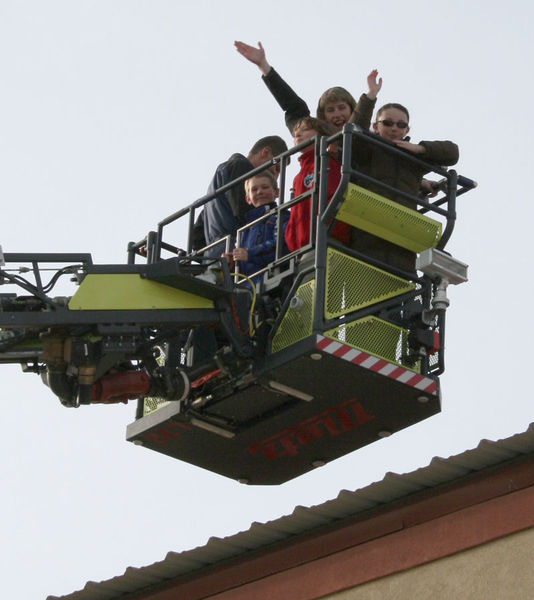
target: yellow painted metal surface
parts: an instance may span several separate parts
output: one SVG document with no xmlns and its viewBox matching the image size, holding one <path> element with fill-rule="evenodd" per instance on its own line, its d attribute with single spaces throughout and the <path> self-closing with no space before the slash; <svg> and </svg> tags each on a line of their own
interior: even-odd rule
<svg viewBox="0 0 534 600">
<path fill-rule="evenodd" d="M 332 248 L 327 249 L 327 260 L 324 315 L 328 319 L 334 318 L 413 290 L 416 287 L 414 283 L 391 274 Z"/>
<path fill-rule="evenodd" d="M 80 287 L 69 303 L 69 310 L 130 310 L 153 309 L 208 309 L 213 308 L 213 301 L 157 282 L 142 278 L 136 273 L 119 274 L 88 274 L 81 283 Z"/>
<path fill-rule="evenodd" d="M 354 184 L 349 183 L 345 192 L 345 200 L 341 205 L 336 216 L 337 219 L 375 235 L 414 252 L 418 252 L 437 245 L 442 233 L 442 224 L 414 210 Z"/>
<path fill-rule="evenodd" d="M 311 335 L 313 328 L 313 316 L 315 284 L 315 278 L 305 283 L 299 287 L 295 295 L 298 300 L 298 304 L 295 308 L 289 307 L 280 324 L 280 325 L 273 338 L 271 350 L 273 354 Z"/>
<path fill-rule="evenodd" d="M 416 372 L 420 373 L 420 364 L 419 360 L 415 365 L 407 363 L 404 358 L 408 351 L 408 330 L 374 316 L 367 316 L 347 324 L 343 324 L 333 329 L 324 332 L 325 336 L 363 351 Z"/>
</svg>

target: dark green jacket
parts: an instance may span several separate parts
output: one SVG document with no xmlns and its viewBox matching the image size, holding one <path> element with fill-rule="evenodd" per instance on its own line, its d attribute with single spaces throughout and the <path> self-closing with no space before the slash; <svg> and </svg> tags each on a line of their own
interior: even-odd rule
<svg viewBox="0 0 534 600">
<path fill-rule="evenodd" d="M 416 155 L 404 150 L 395 154 L 382 147 L 373 146 L 358 138 L 354 138 L 353 147 L 353 163 L 358 170 L 371 177 L 417 197 L 423 176 L 432 170 L 432 166 L 452 166 L 458 161 L 459 154 L 457 145 L 449 141 L 423 141 L 419 142 L 425 149 L 425 153 Z M 416 208 L 416 204 L 402 197 L 383 190 L 379 185 L 366 183 L 365 187 L 410 207 Z M 385 143 L 389 147 L 395 146 L 376 135 L 368 133 L 368 136 Z M 428 164 L 428 166 L 410 161 L 410 156 Z"/>
</svg>

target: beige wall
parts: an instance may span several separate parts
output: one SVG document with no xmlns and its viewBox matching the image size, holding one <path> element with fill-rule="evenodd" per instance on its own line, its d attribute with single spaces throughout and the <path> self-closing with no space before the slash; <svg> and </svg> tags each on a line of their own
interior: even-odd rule
<svg viewBox="0 0 534 600">
<path fill-rule="evenodd" d="M 339 593 L 322 597 L 331 600 L 468 600 L 509 600 L 531 600 L 534 596 L 534 529 L 530 529 L 485 544 L 403 572 L 385 577 Z"/>
<path fill-rule="evenodd" d="M 424 494 L 412 502 L 404 502 L 364 519 L 347 522 L 341 527 L 325 531 L 239 558 L 232 562 L 134 596 L 148 600 L 320 600 L 455 600 L 534 599 L 534 459 L 530 458 L 464 480 L 461 484 Z"/>
</svg>

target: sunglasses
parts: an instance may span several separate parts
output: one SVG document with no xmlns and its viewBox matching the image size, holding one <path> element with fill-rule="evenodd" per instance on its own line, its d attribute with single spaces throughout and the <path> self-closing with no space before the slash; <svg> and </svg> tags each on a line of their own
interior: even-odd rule
<svg viewBox="0 0 534 600">
<path fill-rule="evenodd" d="M 387 127 L 391 127 L 396 124 L 398 128 L 403 129 L 408 127 L 408 123 L 404 121 L 398 121 L 396 122 L 390 119 L 382 119 L 384 120 L 379 120 L 378 123 L 382 123 L 383 125 Z"/>
</svg>

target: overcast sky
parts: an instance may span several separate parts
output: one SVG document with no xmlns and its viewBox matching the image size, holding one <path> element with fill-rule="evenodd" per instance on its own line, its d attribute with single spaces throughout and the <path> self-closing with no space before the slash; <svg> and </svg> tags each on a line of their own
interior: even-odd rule
<svg viewBox="0 0 534 600">
<path fill-rule="evenodd" d="M 226 536 L 293 511 L 296 505 L 314 505 L 383 478 L 386 471 L 405 472 L 426 465 L 433 456 L 448 456 L 476 446 L 482 438 L 497 439 L 525 430 L 534 415 L 530 378 L 532 370 L 532 268 L 531 113 L 534 10 L 530 3 L 452 0 L 446 3 L 407 0 L 403 2 L 346 0 L 272 2 L 147 0 L 0 0 L 0 142 L 1 244 L 5 252 L 91 252 L 96 263 L 124 263 L 128 240 L 139 240 L 164 217 L 203 195 L 216 165 L 236 151 L 246 153 L 256 138 L 277 133 L 290 142 L 281 112 L 260 79 L 259 71 L 234 51 L 233 39 L 264 43 L 268 59 L 315 111 L 317 99 L 328 86 L 341 85 L 360 95 L 368 72 L 376 66 L 385 80 L 378 104 L 397 101 L 410 108 L 412 140 L 450 139 L 460 144 L 459 172 L 479 181 L 479 188 L 459 199 L 457 227 L 448 249 L 470 265 L 470 283 L 449 290 L 446 372 L 442 379 L 443 413 L 279 487 L 249 487 L 125 442 L 125 426 L 134 419 L 135 406 L 64 408 L 35 375 L 23 374 L 17 366 L 0 366 L 2 401 L 0 531 L 3 547 L 0 569 L 4 598 L 30 599 L 69 593 L 95 581 L 122 574 L 127 566 L 144 566 L 163 559 L 168 551 L 184 551 L 206 543 L 210 536 Z M 184 242 L 183 231 L 176 230 L 175 243 Z"/>
</svg>

